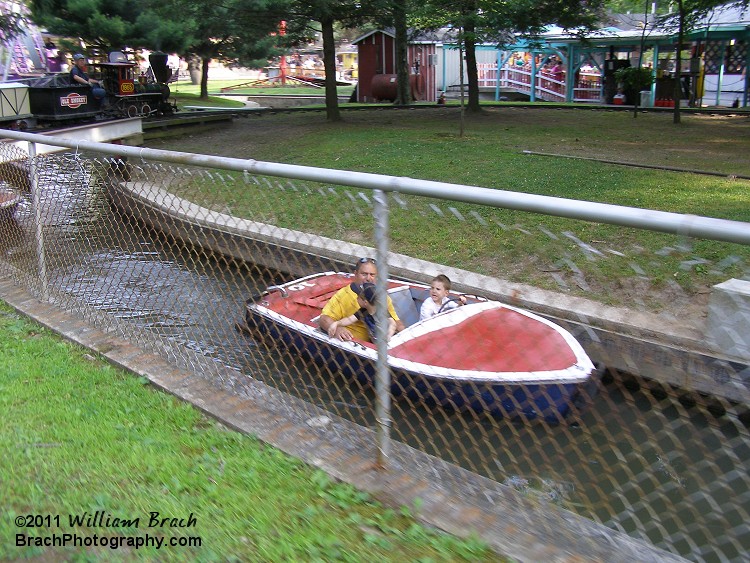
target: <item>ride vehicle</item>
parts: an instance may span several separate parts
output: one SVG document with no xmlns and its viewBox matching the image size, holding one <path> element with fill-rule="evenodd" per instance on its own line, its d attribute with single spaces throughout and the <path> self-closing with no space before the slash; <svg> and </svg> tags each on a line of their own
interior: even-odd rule
<svg viewBox="0 0 750 563">
<path fill-rule="evenodd" d="M 440 312 L 431 318 L 419 320 L 421 302 L 429 298 L 429 287 L 421 284 L 391 279 L 388 283 L 388 292 L 396 311 L 406 328 L 388 340 L 388 365 L 392 374 L 391 390 L 394 396 L 405 396 L 425 404 L 456 410 L 487 414 L 494 417 L 529 420 L 539 419 L 558 424 L 578 405 L 594 395 L 597 370 L 578 341 L 562 327 L 528 311 L 477 296 L 466 296 L 467 305 Z M 377 350 L 374 344 L 361 340 L 344 341 L 330 337 L 318 327 L 318 318 L 324 306 L 336 291 L 352 282 L 352 274 L 324 272 L 269 288 L 260 295 L 250 298 L 246 304 L 244 329 L 273 346 L 278 345 L 308 357 L 331 370 L 370 384 L 374 381 Z M 460 294 L 450 293 L 454 299 Z"/>
<path fill-rule="evenodd" d="M 136 77 L 137 64 L 128 60 L 124 53 L 116 51 L 109 54 L 107 62 L 91 63 L 106 93 L 104 100 L 95 100 L 90 87 L 72 82 L 69 73 L 50 74 L 37 78 L 24 80 L 28 86 L 28 107 L 31 115 L 3 116 L 14 128 L 27 129 L 45 123 L 53 124 L 101 119 L 109 119 L 170 114 L 177 108 L 169 102 L 170 90 L 167 84 L 172 72 L 166 64 L 166 55 L 155 53 L 149 57 L 151 68 L 148 76 L 144 73 Z"/>
</svg>

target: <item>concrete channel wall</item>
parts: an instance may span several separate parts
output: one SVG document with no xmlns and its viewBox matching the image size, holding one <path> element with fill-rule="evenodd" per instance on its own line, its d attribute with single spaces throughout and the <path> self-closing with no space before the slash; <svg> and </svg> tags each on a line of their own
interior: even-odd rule
<svg viewBox="0 0 750 563">
<path fill-rule="evenodd" d="M 750 370 L 745 362 L 724 356 L 711 350 L 701 327 L 666 321 L 657 315 L 606 306 L 595 302 L 440 265 L 393 253 L 389 260 L 389 275 L 429 284 L 431 277 L 423 272 L 441 271 L 454 280 L 470 280 L 471 284 L 455 283 L 455 290 L 484 296 L 531 310 L 548 318 L 568 329 L 582 344 L 593 361 L 603 365 L 687 390 L 750 404 Z M 254 263 L 289 274 L 290 279 L 333 267 L 350 272 L 353 257 L 374 255 L 374 249 L 327 238 L 241 219 L 204 208 L 170 194 L 160 186 L 122 181 L 109 184 L 108 194 L 113 204 L 122 212 L 169 236 L 241 262 Z"/>
</svg>

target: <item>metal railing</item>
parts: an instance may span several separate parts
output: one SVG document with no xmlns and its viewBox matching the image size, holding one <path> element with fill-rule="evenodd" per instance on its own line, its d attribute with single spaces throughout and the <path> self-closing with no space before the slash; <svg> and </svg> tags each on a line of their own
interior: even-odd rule
<svg viewBox="0 0 750 563">
<path fill-rule="evenodd" d="M 198 357 L 236 369 L 238 379 L 224 383 L 239 389 L 251 378 L 357 424 L 378 428 L 379 462 L 387 465 L 391 440 L 396 440 L 496 481 L 536 501 L 568 510 L 671 552 L 697 560 L 740 560 L 750 547 L 747 527 L 750 480 L 745 470 L 750 450 L 748 360 L 742 329 L 750 323 L 747 303 L 738 292 L 715 292 L 731 304 L 732 318 L 722 318 L 722 301 L 710 301 L 696 284 L 748 280 L 750 225 L 744 223 L 421 180 L 59 139 L 8 131 L 14 142 L 0 145 L 0 191 L 22 195 L 4 208 L 0 231 L 0 270 L 45 299 L 124 335 L 145 348 L 159 351 L 179 365 L 218 378 Z M 442 386 L 422 395 L 392 395 L 385 340 L 377 343 L 379 362 L 375 379 L 358 378 L 352 366 L 313 363 L 297 350 L 234 330 L 245 313 L 245 300 L 271 286 L 326 270 L 351 272 L 358 257 L 376 258 L 382 298 L 388 276 L 429 285 L 436 273 L 448 274 L 457 290 L 522 307 L 564 326 L 607 373 L 579 389 L 567 412 L 553 422 L 510 416 L 440 400 L 449 390 Z M 73 149 L 67 152 L 38 155 L 34 143 Z M 468 331 L 461 338 L 479 347 L 486 335 Z M 461 392 L 481 396 L 481 389 L 469 387 Z"/>
</svg>

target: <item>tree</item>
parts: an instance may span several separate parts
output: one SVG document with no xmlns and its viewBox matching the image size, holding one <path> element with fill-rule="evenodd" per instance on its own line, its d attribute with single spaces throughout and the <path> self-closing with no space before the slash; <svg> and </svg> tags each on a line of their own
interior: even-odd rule
<svg viewBox="0 0 750 563">
<path fill-rule="evenodd" d="M 202 62 L 201 98 L 207 97 L 207 81 L 209 65 L 212 59 L 219 58 L 233 62 L 249 63 L 272 53 L 276 40 L 273 35 L 285 11 L 285 2 L 277 0 L 227 0 L 217 3 L 206 0 L 172 0 L 165 3 L 158 0 L 30 0 L 34 20 L 56 34 L 81 39 L 88 45 L 103 52 L 125 48 L 159 50 L 178 53 L 187 58 L 195 54 Z"/>
<path fill-rule="evenodd" d="M 660 18 L 660 22 L 668 29 L 677 30 L 677 39 L 675 63 L 675 71 L 676 77 L 674 87 L 674 103 L 673 122 L 678 125 L 681 120 L 680 102 L 682 95 L 681 57 L 685 34 L 694 29 L 699 22 L 707 17 L 710 12 L 714 10 L 727 9 L 737 7 L 747 8 L 750 4 L 750 0 L 737 0 L 729 3 L 719 0 L 677 0 L 677 10 Z"/>
<path fill-rule="evenodd" d="M 190 37 L 190 25 L 187 21 L 160 17 L 154 7 L 155 3 L 147 0 L 31 0 L 30 5 L 33 19 L 38 25 L 46 27 L 50 32 L 61 36 L 81 39 L 92 48 L 103 51 L 122 49 L 126 47 L 160 49 L 172 52 L 177 52 L 184 48 Z"/>
<path fill-rule="evenodd" d="M 410 70 L 408 62 L 409 22 L 410 16 L 414 9 L 415 2 L 411 0 L 369 0 L 366 11 L 363 11 L 362 17 L 376 27 L 383 28 L 393 27 L 394 32 L 395 66 L 397 78 L 397 92 L 394 104 L 399 105 L 409 105 L 411 101 Z"/>
<path fill-rule="evenodd" d="M 323 42 L 323 58 L 325 73 L 325 85 L 326 115 L 328 121 L 341 121 L 341 114 L 338 105 L 334 28 L 337 22 L 346 27 L 353 27 L 358 25 L 374 14 L 370 10 L 374 3 L 366 1 L 348 0 L 292 0 L 289 12 L 290 21 L 288 27 L 289 36 L 299 41 L 310 33 L 310 21 L 319 23 Z"/>
<path fill-rule="evenodd" d="M 605 5 L 607 11 L 616 14 L 625 14 L 629 13 L 636 14 L 643 13 L 644 9 L 644 0 L 606 0 Z M 664 2 L 658 3 L 651 0 L 646 1 L 648 8 L 646 9 L 650 12 L 654 8 L 656 9 L 656 13 L 667 13 L 670 9 L 670 2 Z"/>
<path fill-rule="evenodd" d="M 5 41 L 11 40 L 20 34 L 23 29 L 23 17 L 21 14 L 13 12 L 6 13 L 0 13 L 0 37 Z"/>
<path fill-rule="evenodd" d="M 254 0 L 225 0 L 220 3 L 214 3 L 203 0 L 198 2 L 191 0 L 174 0 L 160 9 L 160 15 L 165 18 L 170 13 L 181 13 L 184 21 L 190 22 L 191 34 L 192 38 L 180 52 L 186 59 L 200 59 L 201 65 L 200 98 L 204 99 L 208 97 L 208 75 L 211 60 L 218 59 L 250 66 L 265 65 L 268 58 L 278 53 L 279 36 L 277 34 L 280 22 L 284 19 L 286 12 L 286 5 L 284 1 Z"/>
<path fill-rule="evenodd" d="M 649 68 L 637 67 L 629 67 L 621 68 L 615 71 L 615 78 L 618 84 L 622 84 L 625 93 L 630 95 L 634 101 L 634 117 L 637 117 L 637 111 L 640 92 L 653 84 L 654 78 L 652 71 Z"/>
<path fill-rule="evenodd" d="M 393 23 L 395 34 L 394 44 L 395 50 L 397 81 L 397 96 L 395 101 L 396 105 L 409 105 L 411 101 L 410 84 L 410 75 L 408 65 L 408 38 L 407 15 L 406 1 L 391 1 Z"/>
<path fill-rule="evenodd" d="M 594 28 L 600 17 L 603 0 L 590 0 L 586 2 L 574 0 L 425 0 L 416 17 L 433 28 L 449 26 L 460 31 L 458 39 L 463 45 L 465 50 L 468 91 L 467 111 L 480 112 L 478 78 L 476 63 L 476 46 L 481 43 L 507 44 L 514 41 L 518 35 L 533 37 L 539 34 L 547 25 L 556 24 L 566 29 L 574 29 L 578 35 L 582 35 Z"/>
</svg>

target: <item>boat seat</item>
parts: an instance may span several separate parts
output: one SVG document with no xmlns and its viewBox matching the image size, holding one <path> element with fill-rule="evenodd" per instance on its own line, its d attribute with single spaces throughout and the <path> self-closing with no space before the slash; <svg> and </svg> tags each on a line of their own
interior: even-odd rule
<svg viewBox="0 0 750 563">
<path fill-rule="evenodd" d="M 398 316 L 407 327 L 419 321 L 419 311 L 412 295 L 412 290 L 408 287 L 403 287 L 388 293 Z"/>
</svg>

